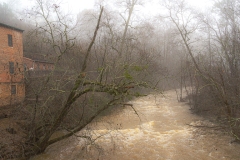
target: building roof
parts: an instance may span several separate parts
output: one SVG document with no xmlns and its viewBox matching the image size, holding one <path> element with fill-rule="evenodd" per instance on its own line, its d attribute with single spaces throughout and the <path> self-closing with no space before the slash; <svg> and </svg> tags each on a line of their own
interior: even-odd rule
<svg viewBox="0 0 240 160">
<path fill-rule="evenodd" d="M 42 60 L 38 60 L 25 57 L 22 58 L 35 62 L 46 63 L 51 64 L 55 64 L 52 62 L 50 62 Z"/>
<path fill-rule="evenodd" d="M 0 23 L 0 26 L 8 28 L 14 30 L 21 32 L 25 31 L 24 30 L 11 26 L 6 24 Z"/>
<path fill-rule="evenodd" d="M 33 60 L 33 61 L 43 63 L 54 64 L 54 63 L 46 61 L 37 60 Z"/>
</svg>

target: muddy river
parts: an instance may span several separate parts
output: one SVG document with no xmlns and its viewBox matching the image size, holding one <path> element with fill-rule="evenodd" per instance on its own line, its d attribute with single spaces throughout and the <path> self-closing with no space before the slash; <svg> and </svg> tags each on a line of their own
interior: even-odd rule
<svg viewBox="0 0 240 160">
<path fill-rule="evenodd" d="M 222 160 L 240 160 L 240 145 L 235 143 L 230 143 L 233 139 L 215 124 L 191 113 L 187 104 L 177 102 L 175 91 L 169 91 L 163 94 L 152 94 L 145 97 L 137 98 L 128 103 L 133 104 L 134 110 L 129 106 L 125 106 L 122 110 L 115 112 L 110 115 L 101 117 L 96 120 L 83 131 L 80 132 L 75 136 L 57 143 L 51 146 L 42 154 L 31 158 L 31 160 Z M 81 138 L 81 136 L 89 136 L 92 138 Z"/>
</svg>

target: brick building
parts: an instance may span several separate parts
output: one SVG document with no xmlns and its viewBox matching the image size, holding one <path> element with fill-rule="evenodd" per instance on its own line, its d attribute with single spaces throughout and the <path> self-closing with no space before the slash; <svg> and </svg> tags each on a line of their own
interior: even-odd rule
<svg viewBox="0 0 240 160">
<path fill-rule="evenodd" d="M 23 57 L 23 62 L 25 71 L 33 70 L 36 71 L 46 71 L 53 70 L 54 66 L 54 63 L 48 62 L 49 61 L 39 60 L 34 60 L 29 58 Z"/>
<path fill-rule="evenodd" d="M 23 43 L 22 38 L 23 30 L 10 26 L 0 23 L 0 106 L 9 105 L 22 102 L 25 96 L 24 76 L 23 57 Z"/>
</svg>

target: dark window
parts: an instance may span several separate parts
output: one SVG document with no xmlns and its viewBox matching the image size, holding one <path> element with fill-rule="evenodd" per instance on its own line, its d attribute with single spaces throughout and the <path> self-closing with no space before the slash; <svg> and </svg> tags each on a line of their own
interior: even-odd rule
<svg viewBox="0 0 240 160">
<path fill-rule="evenodd" d="M 14 74 L 14 62 L 9 62 L 9 70 L 10 74 Z"/>
<path fill-rule="evenodd" d="M 8 33 L 8 46 L 12 47 L 13 46 L 12 35 L 9 35 Z"/>
<path fill-rule="evenodd" d="M 12 95 L 16 94 L 16 85 L 11 85 L 11 93 Z"/>
</svg>

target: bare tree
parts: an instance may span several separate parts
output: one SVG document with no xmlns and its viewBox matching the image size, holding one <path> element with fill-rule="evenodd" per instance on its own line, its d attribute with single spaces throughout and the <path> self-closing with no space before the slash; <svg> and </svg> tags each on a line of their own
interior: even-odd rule
<svg viewBox="0 0 240 160">
<path fill-rule="evenodd" d="M 109 49 L 108 43 L 101 43 L 105 41 L 98 34 L 101 30 L 101 22 L 104 10 L 101 6 L 96 22 L 97 23 L 91 39 L 88 43 L 87 47 L 79 44 L 79 37 L 73 36 L 77 25 L 70 23 L 73 22 L 60 12 L 60 6 L 50 1 L 37 0 L 37 5 L 34 10 L 30 15 L 36 17 L 36 24 L 38 32 L 43 34 L 43 39 L 51 48 L 52 55 L 55 56 L 55 69 L 46 76 L 38 87 L 34 86 L 35 90 L 34 93 L 36 101 L 32 110 L 32 116 L 29 134 L 27 141 L 28 146 L 26 146 L 25 151 L 26 156 L 42 152 L 51 144 L 73 135 L 85 127 L 103 111 L 112 106 L 124 103 L 125 100 L 132 96 L 140 96 L 132 88 L 147 87 L 147 83 L 136 79 L 140 72 L 144 70 L 135 65 L 127 64 L 113 64 L 109 62 L 106 56 L 106 52 L 112 53 Z M 76 62 L 73 61 L 81 62 L 80 69 L 78 67 L 75 71 L 67 70 L 68 66 L 61 66 Z M 57 129 L 63 129 L 68 132 L 62 136 L 52 139 L 50 138 Z M 71 114 L 78 109 L 80 114 L 75 116 L 76 123 L 67 126 L 66 123 L 72 118 Z M 80 56 L 75 59 L 71 58 L 67 62 L 64 57 L 71 55 L 76 55 Z M 116 70 L 121 72 L 112 72 L 113 66 L 118 67 Z M 97 50 L 93 48 L 102 46 L 103 50 Z M 91 103 L 91 97 L 96 97 L 95 102 Z M 44 100 L 40 104 L 38 101 L 40 96 Z M 99 53 L 104 55 L 103 57 L 96 55 Z M 84 58 L 80 61 L 77 59 Z M 95 51 L 95 56 L 92 52 Z"/>
<path fill-rule="evenodd" d="M 210 110 L 211 112 L 225 117 L 229 123 L 229 130 L 238 140 L 239 128 L 235 125 L 239 123 L 236 117 L 239 117 L 238 108 L 239 101 L 238 103 L 239 88 L 239 64 L 238 66 L 239 58 L 238 50 L 239 51 L 238 39 L 239 31 L 236 26 L 239 24 L 239 14 L 236 8 L 240 3 L 237 1 L 230 1 L 226 0 L 215 3 L 215 11 L 216 15 L 213 14 L 212 23 L 206 17 L 202 17 L 198 14 L 193 13 L 187 6 L 187 4 L 182 1 L 165 1 L 165 6 L 168 12 L 168 19 L 175 25 L 188 54 L 195 68 L 195 101 L 195 105 L 196 109 Z M 194 49 L 196 42 L 194 38 L 195 33 L 195 37 L 199 31 L 204 31 L 205 37 L 204 36 L 196 41 L 204 41 L 207 39 L 208 45 L 207 49 L 200 50 L 206 53 L 204 54 L 198 53 L 196 49 Z M 210 59 L 210 64 L 208 59 L 205 58 L 206 54 Z M 197 20 L 201 18 L 201 22 Z M 200 24 L 196 24 L 197 21 Z"/>
</svg>

